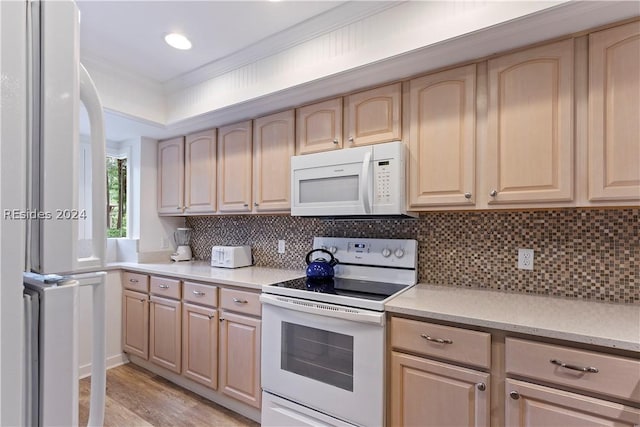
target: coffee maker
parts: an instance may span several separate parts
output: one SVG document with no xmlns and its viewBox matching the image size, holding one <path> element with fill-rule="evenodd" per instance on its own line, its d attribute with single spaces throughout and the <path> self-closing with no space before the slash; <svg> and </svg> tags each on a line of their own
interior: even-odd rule
<svg viewBox="0 0 640 427">
<path fill-rule="evenodd" d="M 177 246 L 176 252 L 171 255 L 171 259 L 174 261 L 190 261 L 192 257 L 192 254 L 190 246 L 190 241 L 192 229 L 188 228 L 178 228 L 174 233 L 174 239 Z"/>
</svg>

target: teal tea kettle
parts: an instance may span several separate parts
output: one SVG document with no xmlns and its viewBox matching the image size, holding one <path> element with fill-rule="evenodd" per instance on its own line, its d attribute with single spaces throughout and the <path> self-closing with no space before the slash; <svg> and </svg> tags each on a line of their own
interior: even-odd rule
<svg viewBox="0 0 640 427">
<path fill-rule="evenodd" d="M 306 262 L 307 266 L 306 273 L 307 278 L 315 279 L 328 278 L 332 278 L 334 275 L 334 269 L 333 267 L 339 263 L 338 259 L 334 257 L 332 253 L 324 249 L 315 249 L 306 254 Z M 329 260 L 323 257 L 321 257 L 311 260 L 311 255 L 316 252 L 321 252 L 329 256 Z"/>
</svg>

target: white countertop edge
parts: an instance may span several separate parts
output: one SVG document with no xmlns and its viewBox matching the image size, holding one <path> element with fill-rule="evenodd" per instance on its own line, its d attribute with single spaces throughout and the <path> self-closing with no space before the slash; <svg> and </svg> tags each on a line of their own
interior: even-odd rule
<svg viewBox="0 0 640 427">
<path fill-rule="evenodd" d="M 266 267 L 248 266 L 234 269 L 211 267 L 208 263 L 200 261 L 191 262 L 169 263 L 148 263 L 120 262 L 109 265 L 125 270 L 154 275 L 170 276 L 188 280 L 239 287 L 248 289 L 261 290 L 264 286 L 304 276 L 304 270 L 290 270 Z"/>
<path fill-rule="evenodd" d="M 601 325 L 601 330 L 593 334 L 588 334 L 568 324 L 561 328 L 553 329 L 543 324 L 557 320 L 558 324 L 562 323 L 562 313 L 557 313 L 555 319 L 550 318 L 553 314 L 548 312 L 541 315 L 537 313 L 546 309 L 539 304 L 549 305 L 548 301 L 553 301 L 554 305 L 570 307 L 595 307 L 605 312 L 608 322 L 615 323 L 619 312 L 637 310 L 640 322 L 640 307 L 632 304 L 616 304 L 586 301 L 485 290 L 420 284 L 384 305 L 386 311 L 393 314 L 401 314 L 467 325 L 554 339 L 630 351 L 640 353 L 640 324 L 631 326 L 632 331 L 624 338 L 608 335 L 602 319 L 591 319 L 586 316 L 578 322 L 581 328 L 591 327 L 595 330 Z M 472 298 L 476 304 L 484 309 L 475 311 L 471 308 L 468 313 L 461 313 L 466 308 L 452 304 L 442 304 L 437 308 L 432 306 L 441 302 L 436 300 L 443 291 L 449 292 L 458 297 Z M 495 305 L 495 316 L 488 317 L 486 306 L 491 304 L 496 297 L 527 304 L 518 306 L 514 305 L 507 307 Z M 528 317 L 528 324 L 507 321 L 503 319 L 513 316 L 507 313 L 509 309 L 520 311 L 514 317 Z M 435 300 L 422 302 L 415 300 L 419 293 L 422 300 L 432 295 Z M 635 339 L 634 334 L 639 335 Z"/>
</svg>

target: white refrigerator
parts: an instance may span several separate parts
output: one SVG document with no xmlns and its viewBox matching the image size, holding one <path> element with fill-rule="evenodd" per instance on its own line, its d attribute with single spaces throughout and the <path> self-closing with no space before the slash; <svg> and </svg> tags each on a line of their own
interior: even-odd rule
<svg viewBox="0 0 640 427">
<path fill-rule="evenodd" d="M 91 406 L 89 425 L 102 425 L 104 410 L 105 368 L 104 297 L 105 273 L 100 271 L 105 264 L 106 200 L 105 149 L 102 108 L 95 86 L 79 61 L 79 13 L 74 1 L 0 1 L 0 195 L 2 219 L 0 231 L 0 425 L 78 425 L 78 322 L 91 321 L 93 325 Z M 87 111 L 91 127 L 91 158 L 79 158 L 79 116 L 81 102 Z M 92 319 L 78 319 L 78 286 L 93 287 Z M 80 189 L 80 182 L 91 182 L 90 188 Z M 91 175 L 88 180 L 80 175 L 88 171 Z"/>
</svg>

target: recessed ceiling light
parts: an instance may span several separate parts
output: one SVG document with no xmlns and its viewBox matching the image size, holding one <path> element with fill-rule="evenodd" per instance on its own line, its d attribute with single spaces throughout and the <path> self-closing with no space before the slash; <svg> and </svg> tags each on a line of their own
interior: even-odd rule
<svg viewBox="0 0 640 427">
<path fill-rule="evenodd" d="M 176 49 L 185 50 L 191 49 L 192 44 L 188 38 L 183 35 L 176 33 L 170 33 L 165 36 L 165 42 Z"/>
</svg>

